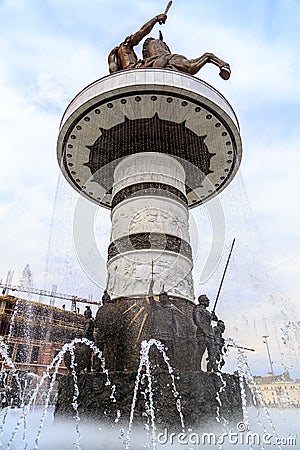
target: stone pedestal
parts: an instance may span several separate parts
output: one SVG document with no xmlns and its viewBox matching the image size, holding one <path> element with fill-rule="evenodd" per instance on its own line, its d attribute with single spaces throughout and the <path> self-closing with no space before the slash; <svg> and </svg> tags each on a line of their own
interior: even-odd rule
<svg viewBox="0 0 300 450">
<path fill-rule="evenodd" d="M 171 314 L 164 315 L 163 307 L 159 304 L 158 297 L 154 297 L 154 305 L 150 304 L 148 296 L 137 298 L 131 298 L 121 297 L 99 308 L 95 321 L 96 334 L 95 338 L 96 344 L 100 346 L 104 342 L 102 349 L 104 353 L 107 368 L 111 371 L 136 371 L 139 365 L 141 342 L 153 338 L 163 341 L 171 341 L 173 347 L 167 350 L 171 365 L 178 370 L 195 370 L 196 366 L 195 356 L 196 352 L 196 329 L 192 317 L 194 303 L 188 300 L 171 296 L 169 297 Z"/>
<path fill-rule="evenodd" d="M 224 418 L 228 424 L 233 424 L 242 420 L 242 411 L 240 397 L 240 390 L 238 377 L 224 373 L 221 378 L 217 374 L 201 372 L 175 372 L 176 388 L 180 394 L 180 401 L 186 429 L 191 427 L 195 430 L 207 431 L 208 427 L 214 424 L 223 423 Z M 136 371 L 126 373 L 116 373 L 111 376 L 111 381 L 116 387 L 114 396 L 117 402 L 111 400 L 111 387 L 105 385 L 106 377 L 101 374 L 83 374 L 78 377 L 79 396 L 78 401 L 78 411 L 82 421 L 95 421 L 103 424 L 107 423 L 114 424 L 117 417 L 121 420 L 115 425 L 118 429 L 123 426 L 127 427 L 129 419 L 136 378 Z M 166 427 L 170 432 L 176 430 L 181 432 L 181 423 L 174 396 L 170 377 L 168 373 L 163 371 L 157 372 L 153 371 L 152 384 L 157 431 L 163 431 Z M 60 379 L 58 400 L 55 412 L 55 418 L 74 418 L 74 411 L 71 401 L 74 391 L 72 375 Z M 145 378 L 138 394 L 133 423 L 142 425 L 146 423 L 150 424 L 151 418 L 146 404 L 148 400 L 141 392 L 147 390 L 148 384 Z M 222 389 L 225 383 L 227 388 Z M 121 412 L 121 417 L 117 411 Z"/>
</svg>

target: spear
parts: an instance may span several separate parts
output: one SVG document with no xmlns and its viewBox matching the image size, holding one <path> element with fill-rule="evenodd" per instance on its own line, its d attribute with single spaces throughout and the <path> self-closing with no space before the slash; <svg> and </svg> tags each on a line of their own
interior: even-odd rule
<svg viewBox="0 0 300 450">
<path fill-rule="evenodd" d="M 245 350 L 254 352 L 255 350 L 255 349 L 244 347 L 232 344 L 227 344 L 227 347 L 232 347 Z"/>
<path fill-rule="evenodd" d="M 235 243 L 235 239 L 234 237 L 230 250 L 225 267 L 222 278 L 220 284 L 218 292 L 216 298 L 212 312 L 216 312 L 215 311 L 219 297 L 223 283 L 228 266 L 231 257 L 232 251 Z"/>
</svg>

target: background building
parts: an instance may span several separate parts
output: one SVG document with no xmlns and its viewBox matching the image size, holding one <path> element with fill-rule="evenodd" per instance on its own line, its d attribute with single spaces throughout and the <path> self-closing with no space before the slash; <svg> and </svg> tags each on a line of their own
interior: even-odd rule
<svg viewBox="0 0 300 450">
<path fill-rule="evenodd" d="M 3 343 L 7 345 L 7 352 L 16 370 L 18 377 L 13 376 L 13 370 L 0 352 L 0 359 L 1 367 L 0 390 L 2 399 L 13 398 L 13 404 L 19 405 L 20 393 L 18 383 L 20 382 L 24 390 L 33 388 L 64 344 L 71 341 L 83 331 L 84 323 L 84 315 L 41 303 L 14 297 L 10 295 L 0 296 L 0 334 Z M 58 370 L 58 376 L 68 373 L 63 361 Z M 47 389 L 50 379 L 48 378 L 45 388 Z M 9 395 L 7 395 L 7 387 L 9 387 Z M 50 373 L 54 372 L 53 368 Z"/>
<path fill-rule="evenodd" d="M 292 407 L 300 407 L 300 379 L 292 380 L 288 371 L 287 371 L 282 374 L 273 376 L 271 373 L 267 373 L 264 377 L 258 376 L 254 378 L 260 390 L 265 403 L 269 406 Z"/>
</svg>

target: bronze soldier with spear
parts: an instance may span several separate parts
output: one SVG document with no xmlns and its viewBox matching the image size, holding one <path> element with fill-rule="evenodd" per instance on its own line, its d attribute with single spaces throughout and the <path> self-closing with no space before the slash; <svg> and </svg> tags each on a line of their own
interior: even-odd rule
<svg viewBox="0 0 300 450">
<path fill-rule="evenodd" d="M 219 371 L 218 362 L 222 361 L 222 350 L 225 342 L 221 335 L 225 330 L 225 326 L 224 322 L 219 320 L 215 313 L 216 308 L 219 297 L 233 249 L 235 242 L 235 238 L 232 243 L 223 274 L 216 298 L 212 312 L 210 312 L 206 309 L 209 307 L 210 301 L 206 295 L 200 295 L 198 298 L 198 305 L 196 305 L 193 311 L 193 318 L 194 322 L 197 327 L 196 336 L 197 343 L 196 360 L 196 370 L 201 370 L 201 365 L 204 352 L 207 350 L 208 354 L 208 360 L 207 371 Z M 213 329 L 211 323 L 213 321 L 218 322 L 218 326 Z"/>
</svg>

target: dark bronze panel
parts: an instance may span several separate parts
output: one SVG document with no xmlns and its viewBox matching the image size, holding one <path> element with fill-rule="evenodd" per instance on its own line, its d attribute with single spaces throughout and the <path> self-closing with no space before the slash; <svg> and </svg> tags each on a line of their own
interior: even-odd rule
<svg viewBox="0 0 300 450">
<path fill-rule="evenodd" d="M 188 202 L 186 197 L 181 191 L 174 187 L 163 183 L 155 182 L 145 182 L 128 186 L 119 191 L 115 195 L 112 200 L 112 208 L 113 208 L 128 197 L 134 197 L 146 195 L 155 196 L 161 196 L 165 197 L 172 198 L 182 203 L 187 206 Z"/>
<path fill-rule="evenodd" d="M 169 251 L 180 254 L 192 260 L 192 251 L 189 243 L 176 236 L 160 233 L 154 233 L 146 232 L 144 233 L 138 233 L 122 237 L 116 240 L 109 245 L 108 252 L 108 260 L 119 254 L 121 254 L 135 250 L 155 249 Z"/>
<path fill-rule="evenodd" d="M 191 167 L 195 167 L 195 171 L 194 178 L 198 181 L 203 181 L 206 175 L 212 172 L 210 168 L 210 160 L 216 153 L 210 153 L 205 143 L 206 135 L 200 136 L 186 127 L 185 122 L 177 123 L 171 121 L 160 119 L 157 113 L 151 118 L 130 120 L 126 116 L 124 122 L 118 124 L 109 129 L 101 129 L 101 134 L 94 144 L 86 146 L 90 150 L 89 157 L 89 161 L 85 164 L 90 170 L 93 177 L 93 181 L 103 184 L 103 174 L 100 169 L 116 159 L 140 152 L 152 152 L 165 153 L 177 157 L 190 160 Z"/>
</svg>

